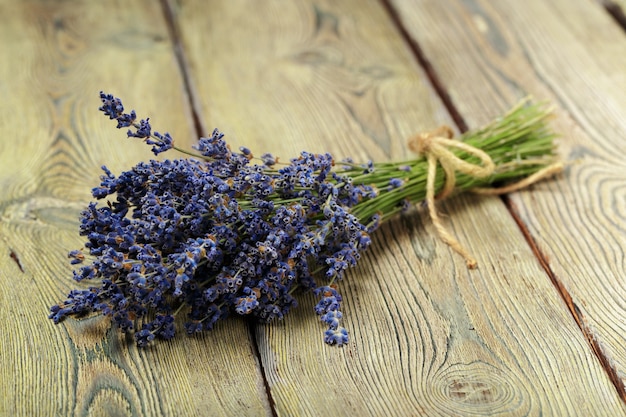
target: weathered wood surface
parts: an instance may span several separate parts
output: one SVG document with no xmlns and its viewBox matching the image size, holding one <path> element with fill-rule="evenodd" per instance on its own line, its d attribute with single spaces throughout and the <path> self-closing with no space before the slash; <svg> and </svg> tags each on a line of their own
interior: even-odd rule
<svg viewBox="0 0 626 417">
<path fill-rule="evenodd" d="M 210 335 L 156 346 L 154 350 L 136 350 L 133 341 L 106 330 L 107 325 L 97 318 L 55 326 L 46 318 L 48 308 L 75 287 L 65 253 L 84 244 L 77 232 L 79 211 L 90 201 L 90 189 L 98 183 L 102 163 L 116 173 L 152 156 L 144 143 L 130 141 L 97 111 L 100 89 L 120 92 L 142 112 L 150 114 L 155 125 L 174 128 L 180 145 L 190 145 L 193 136 L 188 101 L 161 8 L 155 2 L 13 1 L 0 1 L 0 82 L 3 98 L 0 102 L 0 181 L 2 185 L 0 204 L 0 321 L 2 325 L 0 344 L 0 416 L 127 415 L 206 415 L 208 409 L 211 415 L 263 415 L 267 408 L 265 392 L 246 326 L 240 322 L 226 323 Z M 239 343 L 224 343 L 235 338 Z"/>
<path fill-rule="evenodd" d="M 417 13 L 398 0 L 398 14 L 414 41 L 418 43 L 437 72 L 443 86 L 467 122 L 471 124 L 481 123 L 502 111 L 508 102 L 526 94 L 548 99 L 557 104 L 555 126 L 562 135 L 559 145 L 563 157 L 574 162 L 559 181 L 547 182 L 512 196 L 512 205 L 547 266 L 551 275 L 580 326 L 606 367 L 622 397 L 626 399 L 626 312 L 624 279 L 626 247 L 626 219 L 624 215 L 626 172 L 624 157 L 626 149 L 626 36 L 602 8 L 593 3 L 562 0 L 549 2 L 532 1 L 521 4 L 515 1 L 491 2 L 450 1 L 446 6 L 434 0 L 424 2 L 422 13 Z M 444 20 L 451 22 L 446 32 L 438 31 L 435 22 Z"/>
<path fill-rule="evenodd" d="M 448 204 L 454 230 L 476 251 L 484 268 L 474 274 L 432 238 L 432 231 L 406 219 L 384 228 L 370 254 L 342 286 L 346 296 L 346 315 L 355 342 L 339 353 L 319 344 L 321 328 L 310 318 L 311 300 L 282 325 L 262 327 L 257 338 L 273 400 L 280 414 L 289 415 L 337 411 L 369 415 L 406 414 L 420 410 L 429 415 L 461 414 L 465 411 L 516 415 L 596 413 L 603 415 L 624 412 L 617 393 L 555 289 L 500 199 L 465 198 Z M 254 144 L 258 152 L 268 146 L 281 153 L 307 148 L 328 149 L 340 156 L 350 155 L 356 148 L 373 158 L 404 156 L 403 139 L 413 132 L 440 124 L 443 107 L 433 96 L 422 70 L 415 70 L 415 60 L 383 7 L 375 2 L 292 2 L 288 7 L 281 2 L 269 2 L 251 18 L 252 1 L 237 1 L 208 13 L 201 13 L 201 2 L 180 1 L 177 12 L 182 38 L 203 119 L 224 121 L 224 129 L 242 143 Z M 423 7 L 401 3 L 419 14 Z M 339 119 L 346 120 L 329 129 Z"/>
<path fill-rule="evenodd" d="M 251 1 L 207 2 L 183 0 L 168 3 L 194 96 L 187 95 L 163 9 L 158 2 L 20 1 L 0 0 L 0 184 L 0 327 L 0 415 L 353 415 L 624 415 L 625 316 L 624 263 L 624 166 L 626 35 L 597 3 L 588 0 L 544 2 L 430 1 L 390 3 L 395 19 L 378 1 Z M 417 213 L 400 218 L 379 230 L 370 251 L 341 285 L 351 343 L 341 350 L 322 343 L 323 328 L 313 313 L 314 298 L 308 296 L 283 322 L 249 329 L 242 321 L 227 321 L 203 337 L 184 337 L 140 351 L 97 318 L 54 326 L 46 317 L 47 308 L 75 286 L 63 254 L 81 245 L 76 219 L 104 163 L 116 173 L 151 155 L 145 145 L 129 141 L 96 111 L 98 90 L 114 91 L 162 130 L 169 130 L 183 146 L 194 138 L 193 106 L 205 131 L 219 127 L 236 147 L 244 144 L 257 153 L 269 151 L 287 158 L 304 149 L 360 159 L 396 159 L 408 156 L 404 141 L 411 133 L 453 121 L 439 96 L 448 97 L 466 124 L 478 127 L 528 92 L 557 104 L 555 128 L 564 133 L 560 146 L 564 158 L 583 158 L 564 175 L 511 197 L 512 213 L 500 199 L 460 196 L 442 205 L 448 223 L 479 259 L 480 268 L 474 272 L 435 238 L 431 226 Z M 401 25 L 423 53 L 419 60 L 402 36 Z M 440 82 L 434 86 L 422 67 L 427 61 Z M 537 249 L 528 244 L 518 220 Z"/>
</svg>

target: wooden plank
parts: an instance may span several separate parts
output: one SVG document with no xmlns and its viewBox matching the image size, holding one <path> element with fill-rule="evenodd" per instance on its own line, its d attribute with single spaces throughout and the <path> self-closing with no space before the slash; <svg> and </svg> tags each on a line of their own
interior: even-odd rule
<svg viewBox="0 0 626 417">
<path fill-rule="evenodd" d="M 206 415 L 264 415 L 269 409 L 246 324 L 234 320 L 211 334 L 196 338 L 182 338 L 144 350 L 137 350 L 131 338 L 120 337 L 117 331 L 107 331 L 108 324 L 101 319 L 67 320 L 57 327 L 46 317 L 49 306 L 62 300 L 75 285 L 65 253 L 82 246 L 84 240 L 78 236 L 78 214 L 90 199 L 89 191 L 99 182 L 100 166 L 106 163 L 115 174 L 153 156 L 146 145 L 128 139 L 98 112 L 100 88 L 122 95 L 143 114 L 150 115 L 155 126 L 168 127 L 181 145 L 189 145 L 192 132 L 188 102 L 160 5 L 156 2 L 20 1 L 1 0 L 0 5 L 0 137 L 0 334 L 0 415 L 30 416 L 75 415 Z M 240 343 L 223 343 L 235 337 Z"/>
<path fill-rule="evenodd" d="M 624 255 L 626 248 L 626 223 L 623 212 L 625 171 L 626 103 L 626 38 L 622 29 L 596 4 L 586 1 L 518 2 L 456 1 L 447 3 L 425 0 L 418 9 L 400 1 L 393 2 L 411 36 L 420 46 L 461 114 L 473 126 L 501 112 L 505 104 L 529 93 L 558 103 L 555 127 L 563 134 L 558 146 L 565 160 L 576 161 L 558 181 L 544 183 L 512 197 L 512 205 L 536 244 L 571 310 L 625 400 L 624 376 L 626 372 L 626 316 L 624 278 Z"/>
<path fill-rule="evenodd" d="M 372 249 L 340 287 L 344 295 L 344 316 L 353 340 L 342 350 L 322 345 L 322 327 L 312 311 L 315 300 L 307 295 L 283 323 L 259 327 L 257 340 L 274 404 L 279 415 L 468 415 L 624 415 L 623 403 L 507 210 L 497 198 L 462 197 L 443 206 L 456 233 L 479 256 L 480 270 L 469 273 L 464 263 L 433 237 L 433 228 L 414 215 L 401 218 L 378 231 Z M 240 0 L 214 4 L 208 10 L 201 1 L 185 0 L 172 2 L 203 121 L 221 128 L 236 146 L 245 144 L 256 153 L 270 151 L 288 158 L 303 149 L 333 152 L 338 158 L 351 155 L 358 159 L 407 157 L 404 137 L 450 120 L 384 9 L 375 1 L 302 1 L 293 2 Z"/>
</svg>

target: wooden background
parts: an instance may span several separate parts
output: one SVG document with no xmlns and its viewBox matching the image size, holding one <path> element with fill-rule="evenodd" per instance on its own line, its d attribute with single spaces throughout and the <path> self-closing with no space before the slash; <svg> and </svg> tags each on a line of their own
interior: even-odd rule
<svg viewBox="0 0 626 417">
<path fill-rule="evenodd" d="M 367 416 L 505 416 L 626 416 L 626 40 L 622 2 L 583 0 L 368 0 L 90 1 L 0 0 L 0 415 L 15 416 L 234 416 L 362 415 Z M 213 332 L 191 338 L 183 336 L 142 351 L 99 318 L 53 324 L 47 317 L 48 308 L 75 286 L 65 253 L 82 245 L 76 216 L 88 202 L 103 163 L 117 173 L 153 156 L 142 142 L 127 140 L 97 111 L 99 90 L 113 92 L 184 146 L 218 126 L 235 146 L 245 144 L 256 153 L 271 152 L 288 158 L 303 149 L 362 160 L 407 158 L 406 137 L 446 122 L 461 130 L 481 126 L 527 94 L 555 103 L 560 156 L 575 163 L 561 176 L 505 198 L 460 196 L 440 205 L 447 224 L 478 258 L 480 269 L 468 272 L 463 260 L 436 239 L 431 224 L 418 214 L 401 217 L 379 230 L 368 253 L 341 285 L 351 342 L 341 350 L 322 343 L 323 328 L 312 311 L 314 298 L 308 297 L 280 323 L 253 327 L 237 319 L 221 323 Z"/>
</svg>

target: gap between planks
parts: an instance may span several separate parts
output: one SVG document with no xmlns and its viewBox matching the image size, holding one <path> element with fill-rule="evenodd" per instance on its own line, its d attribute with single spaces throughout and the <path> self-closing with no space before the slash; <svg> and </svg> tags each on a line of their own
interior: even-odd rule
<svg viewBox="0 0 626 417">
<path fill-rule="evenodd" d="M 582 333 L 585 337 L 594 353 L 600 362 L 602 367 L 609 377 L 622 401 L 626 402 L 626 391 L 617 370 L 611 364 L 611 360 L 605 353 L 600 342 L 597 339 L 593 331 L 586 325 L 584 316 L 574 301 L 571 295 L 549 265 L 548 258 L 539 247 L 527 226 L 522 220 L 514 203 L 508 197 L 502 196 L 503 200 L 508 209 L 524 236 L 528 244 L 563 300 Z"/>
<path fill-rule="evenodd" d="M 622 383 L 617 371 L 611 364 L 610 358 L 606 356 L 600 344 L 595 337 L 592 330 L 585 325 L 585 319 L 581 312 L 572 300 L 572 296 L 551 269 L 545 255 L 537 245 L 527 226 L 523 222 L 510 199 L 503 195 L 501 199 L 512 217 L 525 237 L 527 243 L 561 297 L 598 360 L 614 386 L 622 401 L 626 402 L 626 389 Z M 380 2 L 417 62 L 427 75 L 428 79 L 456 125 L 461 132 L 466 132 L 468 128 L 467 124 L 462 116 L 443 83 L 424 52 L 417 42 L 409 35 L 397 12 L 388 0 L 380 0 Z M 189 101 L 196 137 L 207 136 L 207 131 L 200 116 L 197 93 L 194 89 L 187 58 L 183 48 L 176 20 L 175 12 L 170 0 L 160 0 L 161 5 L 169 34 L 171 39 L 175 56 L 184 81 L 185 91 Z M 255 330 L 253 324 L 249 323 L 248 329 L 253 350 L 263 380 L 268 401 L 272 415 L 277 416 L 274 401 L 261 358 Z M 626 30 L 626 15 L 620 4 L 612 1 L 603 1 L 602 6 L 611 16 L 622 29 Z"/>
<path fill-rule="evenodd" d="M 188 98 L 194 127 L 194 132 L 197 138 L 203 137 L 207 136 L 208 131 L 202 122 L 199 112 L 199 107 L 197 97 L 190 74 L 188 62 L 180 39 L 180 32 L 176 23 L 176 19 L 174 10 L 169 0 L 160 0 L 160 2 L 169 35 L 171 39 L 173 47 L 173 51 L 181 73 L 183 80 L 186 94 Z"/>
<path fill-rule="evenodd" d="M 626 0 L 603 0 L 602 5 L 605 9 L 622 29 L 626 32 Z"/>
<path fill-rule="evenodd" d="M 161 5 L 168 32 L 171 39 L 176 60 L 183 78 L 186 95 L 189 101 L 189 107 L 192 115 L 194 127 L 194 132 L 197 138 L 207 136 L 207 131 L 202 122 L 199 111 L 199 103 L 190 73 L 188 62 L 183 48 L 174 10 L 169 0 L 160 0 Z M 275 402 L 260 353 L 257 336 L 254 324 L 248 320 L 247 325 L 249 339 L 253 355 L 263 382 L 263 387 L 266 394 L 265 401 L 272 416 L 278 417 Z"/>
<path fill-rule="evenodd" d="M 411 39 L 406 29 L 402 24 L 397 12 L 389 2 L 389 0 L 380 0 L 381 4 L 389 15 L 390 19 L 418 63 L 427 75 L 430 83 L 441 100 L 447 111 L 461 133 L 468 131 L 468 126 L 464 119 L 454 104 L 449 94 L 420 46 Z"/>
<path fill-rule="evenodd" d="M 626 387 L 622 383 L 618 371 L 612 364 L 611 358 L 607 356 L 592 330 L 587 325 L 583 314 L 573 301 L 572 297 L 565 286 L 551 269 L 546 255 L 541 251 L 527 226 L 522 220 L 510 199 L 506 196 L 500 197 L 525 238 L 527 243 L 564 302 L 566 306 L 610 380 L 622 401 L 626 402 Z M 400 35 L 414 55 L 416 60 L 426 73 L 437 94 L 438 94 L 460 131 L 465 132 L 469 129 L 464 119 L 456 107 L 443 83 L 420 46 L 409 34 L 406 28 L 402 23 L 397 11 L 388 0 L 379 0 L 398 30 Z M 601 5 L 610 16 L 615 20 L 616 24 L 626 31 L 626 12 L 621 8 L 626 6 L 626 0 L 617 3 L 611 0 L 603 0 Z"/>
</svg>

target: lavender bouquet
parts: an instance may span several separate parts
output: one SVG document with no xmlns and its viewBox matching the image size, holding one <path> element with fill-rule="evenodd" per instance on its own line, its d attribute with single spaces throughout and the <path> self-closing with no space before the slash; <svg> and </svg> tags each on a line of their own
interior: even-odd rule
<svg viewBox="0 0 626 417">
<path fill-rule="evenodd" d="M 117 128 L 129 128 L 128 136 L 145 140 L 155 155 L 173 149 L 187 155 L 182 159 L 143 162 L 117 176 L 104 167 L 100 185 L 91 191 L 96 200 L 106 199 L 106 204 L 90 203 L 80 216 L 80 235 L 86 237 L 85 249 L 70 251 L 71 264 L 81 264 L 73 273 L 75 281 L 96 281 L 95 286 L 71 291 L 64 302 L 51 307 L 50 318 L 57 324 L 67 317 L 98 313 L 112 318 L 112 323 L 124 332 L 133 332 L 137 344 L 143 348 L 155 340 L 175 337 L 175 316 L 186 314 L 185 331 L 190 334 L 212 329 L 217 321 L 233 314 L 246 315 L 266 323 L 281 318 L 296 305 L 295 291 L 312 291 L 319 299 L 314 311 L 328 327 L 323 337 L 327 344 L 342 346 L 348 341 L 348 332 L 341 325 L 341 297 L 337 285 L 348 268 L 355 265 L 371 241 L 369 235 L 385 221 L 425 198 L 432 207 L 434 192 L 471 190 L 535 175 L 554 162 L 553 134 L 546 126 L 547 111 L 540 105 L 522 104 L 484 128 L 463 135 L 456 145 L 438 155 L 443 168 L 433 169 L 431 153 L 411 161 L 356 164 L 349 159 L 337 161 L 329 154 L 304 153 L 284 164 L 268 153 L 257 159 L 244 147 L 233 153 L 218 130 L 198 142 L 193 151 L 177 148 L 170 134 L 153 131 L 148 119 L 138 120 L 134 110 L 125 114 L 121 100 L 109 94 L 100 93 L 103 114 L 117 121 Z M 483 158 L 485 154 L 492 169 L 485 175 L 459 168 L 456 175 L 444 161 L 446 157 L 480 168 Z"/>
</svg>

